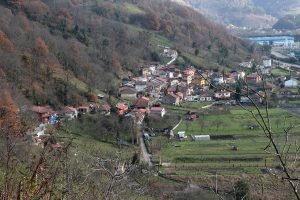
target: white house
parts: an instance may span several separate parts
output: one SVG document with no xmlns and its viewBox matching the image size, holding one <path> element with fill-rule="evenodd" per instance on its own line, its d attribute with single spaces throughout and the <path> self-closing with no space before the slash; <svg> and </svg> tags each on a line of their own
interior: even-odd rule
<svg viewBox="0 0 300 200">
<path fill-rule="evenodd" d="M 222 76 L 218 76 L 220 77 L 215 77 L 213 80 L 214 83 L 217 84 L 221 84 L 225 83 L 224 77 Z"/>
<path fill-rule="evenodd" d="M 209 102 L 213 100 L 213 95 L 212 95 L 208 93 L 203 93 L 199 95 L 199 101 L 204 102 Z"/>
<path fill-rule="evenodd" d="M 300 82 L 296 79 L 293 79 L 292 77 L 292 79 L 285 81 L 284 84 L 285 87 L 293 87 L 291 88 L 295 87 L 298 87 L 299 83 Z"/>
<path fill-rule="evenodd" d="M 264 65 L 263 65 L 259 66 L 259 67 L 262 74 L 270 74 L 271 70 L 271 68 Z"/>
<path fill-rule="evenodd" d="M 224 90 L 219 91 L 215 92 L 215 98 L 218 99 L 222 100 L 229 99 L 230 99 L 231 93 L 231 92 Z"/>
<path fill-rule="evenodd" d="M 269 58 L 264 58 L 263 61 L 263 66 L 266 67 L 271 67 L 272 65 L 272 60 Z"/>
<path fill-rule="evenodd" d="M 173 80 L 171 80 L 170 83 L 171 86 L 178 85 L 179 84 L 179 80 L 175 79 Z"/>
<path fill-rule="evenodd" d="M 199 95 L 197 95 L 191 96 L 193 95 L 190 95 L 186 96 L 186 101 L 192 102 L 196 102 L 199 101 Z"/>
</svg>

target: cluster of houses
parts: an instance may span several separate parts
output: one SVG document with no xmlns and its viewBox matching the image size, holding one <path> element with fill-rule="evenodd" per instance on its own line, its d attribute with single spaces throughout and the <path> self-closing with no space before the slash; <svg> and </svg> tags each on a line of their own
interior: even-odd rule
<svg viewBox="0 0 300 200">
<path fill-rule="evenodd" d="M 249 73 L 249 68 L 253 68 L 253 61 L 245 62 L 240 64 L 241 70 L 237 70 L 229 72 L 220 72 L 212 70 L 200 70 L 190 66 L 183 68 L 184 69 L 171 65 L 166 65 L 152 64 L 142 67 L 140 76 L 134 77 L 124 80 L 119 88 L 119 95 L 122 100 L 115 105 L 110 105 L 102 100 L 104 95 L 98 95 L 99 102 L 95 103 L 85 103 L 76 108 L 67 106 L 59 111 L 55 111 L 48 107 L 36 106 L 32 108 L 32 111 L 37 114 L 40 123 L 49 124 L 56 124 L 60 122 L 60 119 L 66 119 L 71 120 L 77 118 L 79 114 L 94 113 L 100 113 L 106 116 L 110 116 L 113 107 L 119 116 L 130 117 L 138 124 L 142 123 L 146 115 L 156 117 L 162 118 L 166 115 L 166 110 L 162 105 L 166 104 L 169 105 L 180 106 L 184 102 L 210 102 L 215 101 L 230 102 L 235 99 L 232 89 L 236 87 L 237 83 L 242 80 L 243 82 L 256 87 L 258 91 L 263 89 L 269 91 L 274 92 L 276 88 L 297 88 L 299 83 L 296 78 L 286 77 L 274 77 L 269 81 L 263 85 L 262 75 L 269 75 L 272 68 L 272 60 L 268 58 L 263 58 L 262 64 L 257 67 L 260 72 Z M 177 52 L 165 47 L 162 53 L 165 57 L 174 59 L 177 55 Z M 293 95 L 293 97 L 298 98 L 300 94 L 279 91 L 278 96 L 285 98 L 288 95 Z M 250 101 L 247 98 L 241 97 L 241 103 Z M 194 120 L 197 116 L 192 113 L 189 119 Z"/>
<path fill-rule="evenodd" d="M 122 85 L 119 89 L 119 93 L 121 98 L 130 100 L 135 99 L 140 95 L 143 95 L 151 98 L 164 104 L 179 106 L 186 101 L 197 101 L 208 102 L 216 100 L 228 100 L 232 98 L 232 95 L 230 91 L 218 86 L 226 84 L 235 84 L 237 80 L 244 79 L 250 83 L 260 83 L 262 80 L 258 73 L 253 73 L 246 76 L 244 71 L 234 71 L 230 73 L 226 73 L 222 74 L 211 70 L 197 70 L 193 67 L 188 67 L 182 70 L 174 66 L 156 66 L 152 65 L 147 67 L 142 67 L 142 75 L 139 77 L 134 77 L 129 80 L 124 81 Z M 211 88 L 211 85 L 215 85 L 216 87 Z"/>
<path fill-rule="evenodd" d="M 94 113 L 99 112 L 102 114 L 107 116 L 110 115 L 111 110 L 111 106 L 109 104 L 105 103 L 94 103 L 90 102 L 92 103 L 85 103 L 80 106 L 76 108 L 68 106 L 67 106 L 62 109 L 58 111 L 56 111 L 51 108 L 47 106 L 33 106 L 31 110 L 32 110 L 32 112 L 36 113 L 38 121 L 41 123 L 46 124 L 56 124 L 65 119 L 70 120 L 77 118 L 79 114 Z"/>
</svg>

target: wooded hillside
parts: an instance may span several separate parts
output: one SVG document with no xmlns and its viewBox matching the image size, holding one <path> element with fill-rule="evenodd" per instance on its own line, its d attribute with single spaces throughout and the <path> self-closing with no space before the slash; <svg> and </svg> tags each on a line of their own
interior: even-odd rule
<svg viewBox="0 0 300 200">
<path fill-rule="evenodd" d="M 246 43 L 230 35 L 220 26 L 214 24 L 207 20 L 200 14 L 188 8 L 167 1 L 151 0 L 98 1 L 70 0 L 0 0 L 0 59 L 1 67 L 6 75 L 8 81 L 16 87 L 36 105 L 48 104 L 56 108 L 60 105 L 77 105 L 86 99 L 90 100 L 94 97 L 94 93 L 101 91 L 109 91 L 114 93 L 120 79 L 128 76 L 128 72 L 138 74 L 139 66 L 150 61 L 159 61 L 157 44 L 167 45 L 177 49 L 181 56 L 181 64 L 193 64 L 197 67 L 211 67 L 216 68 L 229 67 L 245 58 L 251 54 L 251 47 Z M 193 55 L 197 48 L 199 56 Z"/>
</svg>

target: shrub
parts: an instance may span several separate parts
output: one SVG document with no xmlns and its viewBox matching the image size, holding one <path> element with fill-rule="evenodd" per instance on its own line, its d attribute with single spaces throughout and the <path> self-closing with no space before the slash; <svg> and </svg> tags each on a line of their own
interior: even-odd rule
<svg viewBox="0 0 300 200">
<path fill-rule="evenodd" d="M 236 200 L 246 199 L 250 199 L 246 197 L 249 195 L 249 185 L 245 182 L 241 180 L 239 181 L 237 181 L 234 185 L 234 195 Z"/>
</svg>

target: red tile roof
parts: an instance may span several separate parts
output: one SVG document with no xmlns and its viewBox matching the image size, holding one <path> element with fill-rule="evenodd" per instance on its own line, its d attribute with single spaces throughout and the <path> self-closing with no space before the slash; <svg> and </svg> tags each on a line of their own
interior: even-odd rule
<svg viewBox="0 0 300 200">
<path fill-rule="evenodd" d="M 115 106 L 119 109 L 122 110 L 127 110 L 128 109 L 128 105 L 124 103 L 119 103 Z"/>
<path fill-rule="evenodd" d="M 149 98 L 145 97 L 140 97 L 142 98 L 137 99 L 133 105 L 134 106 L 140 108 L 146 108 L 147 107 L 149 102 Z"/>
</svg>

